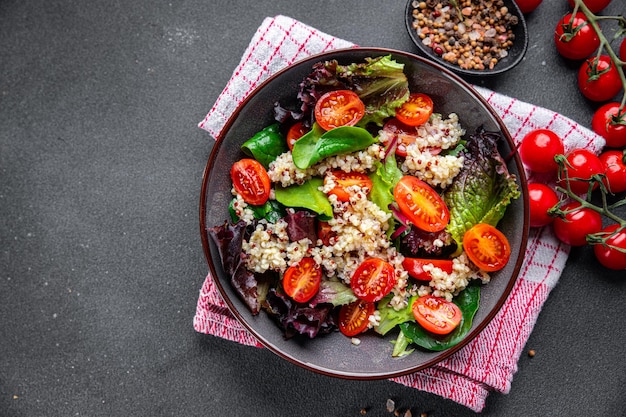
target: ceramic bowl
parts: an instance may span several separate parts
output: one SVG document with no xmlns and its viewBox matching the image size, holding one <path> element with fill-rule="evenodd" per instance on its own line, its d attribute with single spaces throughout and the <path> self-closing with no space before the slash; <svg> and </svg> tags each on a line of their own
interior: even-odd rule
<svg viewBox="0 0 626 417">
<path fill-rule="evenodd" d="M 456 75 L 424 58 L 406 52 L 377 48 L 354 48 L 329 52 L 304 59 L 275 74 L 251 93 L 228 120 L 223 131 L 223 138 L 214 145 L 206 166 L 200 194 L 200 230 L 203 247 L 209 269 L 222 296 L 236 319 L 267 348 L 286 360 L 305 368 L 322 374 L 351 379 L 381 379 L 410 373 L 437 363 L 455 352 L 481 332 L 502 306 L 516 279 L 521 267 L 528 234 L 528 210 L 524 171 L 519 157 L 513 152 L 514 144 L 504 124 L 487 102 L 468 84 Z M 473 132 L 481 125 L 487 130 L 500 132 L 503 136 L 500 152 L 504 155 L 513 155 L 508 163 L 509 170 L 516 175 L 524 195 L 512 203 L 498 226 L 510 240 L 512 255 L 506 267 L 492 276 L 491 282 L 483 287 L 479 309 L 469 333 L 461 343 L 445 351 L 435 352 L 417 349 L 410 355 L 400 358 L 392 358 L 392 342 L 397 335 L 382 337 L 370 332 L 359 336 L 361 343 L 355 347 L 348 338 L 337 332 L 311 339 L 285 339 L 281 330 L 264 311 L 254 317 L 230 285 L 229 278 L 223 270 L 217 249 L 207 233 L 207 228 L 223 224 L 229 218 L 228 205 L 232 197 L 229 173 L 232 164 L 243 156 L 239 146 L 255 133 L 273 122 L 273 104 L 278 101 L 287 104 L 295 102 L 300 82 L 309 74 L 314 63 L 335 59 L 341 64 L 360 62 L 366 57 L 389 55 L 399 62 L 404 63 L 411 90 L 425 92 L 433 98 L 436 110 L 442 114 L 457 113 L 466 132 Z"/>
</svg>

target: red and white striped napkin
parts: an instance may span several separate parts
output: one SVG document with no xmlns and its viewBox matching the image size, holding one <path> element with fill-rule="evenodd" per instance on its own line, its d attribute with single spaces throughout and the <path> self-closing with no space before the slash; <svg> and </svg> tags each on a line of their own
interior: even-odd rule
<svg viewBox="0 0 626 417">
<path fill-rule="evenodd" d="M 536 321 L 543 304 L 559 279 L 567 259 L 569 247 L 559 242 L 549 228 L 531 229 L 521 274 L 502 309 L 480 335 L 453 355 L 436 365 L 409 375 L 393 378 L 393 381 L 450 399 L 478 412 L 484 408 L 486 398 L 491 391 L 509 392 L 513 376 L 517 370 L 517 362 Z M 278 16 L 264 20 L 256 32 L 227 85 L 199 127 L 207 131 L 217 140 L 228 117 L 253 89 L 272 74 L 290 64 L 310 55 L 334 49 L 352 47 L 352 43 L 334 37 L 286 16 Z M 550 128 L 564 139 L 566 150 L 583 147 L 598 153 L 604 145 L 603 139 L 575 122 L 552 111 L 505 96 L 483 88 L 475 87 L 486 99 L 501 117 L 517 144 L 531 129 Z M 212 277 L 208 274 L 201 289 L 193 324 L 196 331 L 217 336 L 248 345 L 261 347 L 260 343 L 232 316 L 213 282 Z"/>
</svg>

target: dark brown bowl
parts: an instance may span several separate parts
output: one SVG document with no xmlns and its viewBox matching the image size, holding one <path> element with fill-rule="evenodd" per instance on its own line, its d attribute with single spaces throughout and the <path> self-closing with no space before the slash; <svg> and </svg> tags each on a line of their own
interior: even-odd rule
<svg viewBox="0 0 626 417">
<path fill-rule="evenodd" d="M 361 61 L 366 57 L 390 55 L 399 62 L 404 63 L 411 90 L 428 93 L 433 99 L 436 111 L 446 115 L 455 111 L 467 133 L 482 125 L 488 130 L 501 132 L 505 139 L 501 149 L 502 155 L 511 155 L 514 144 L 504 124 L 487 102 L 471 87 L 459 77 L 423 58 L 404 52 L 378 48 L 354 48 L 334 51 L 306 58 L 277 73 L 252 92 L 230 118 L 225 126 L 223 139 L 214 145 L 205 170 L 200 197 L 200 229 L 203 248 L 211 273 L 221 294 L 236 318 L 266 347 L 281 357 L 304 368 L 326 375 L 350 379 L 381 379 L 410 373 L 433 365 L 455 352 L 481 332 L 500 309 L 514 284 L 520 270 L 528 236 L 528 211 L 525 175 L 517 153 L 510 159 L 509 170 L 517 176 L 523 196 L 511 205 L 499 226 L 511 242 L 512 258 L 504 269 L 492 275 L 492 281 L 483 287 L 480 307 L 468 336 L 457 346 L 442 352 L 432 352 L 418 349 L 404 358 L 392 358 L 392 341 L 396 336 L 381 337 L 374 334 L 362 334 L 360 346 L 352 345 L 350 339 L 338 332 L 308 340 L 285 340 L 282 332 L 266 314 L 252 315 L 231 287 L 229 280 L 222 268 L 217 249 L 207 234 L 207 228 L 222 224 L 229 218 L 228 205 L 232 197 L 229 173 L 231 165 L 243 156 L 239 146 L 255 133 L 273 122 L 273 104 L 278 101 L 285 103 L 294 102 L 299 84 L 309 73 L 313 64 L 320 61 L 336 59 L 342 64 Z"/>
<path fill-rule="evenodd" d="M 411 39 L 417 47 L 421 55 L 433 61 L 458 74 L 465 76 L 478 77 L 498 75 L 511 69 L 521 62 L 525 54 L 528 47 L 529 39 L 526 22 L 523 14 L 517 5 L 513 0 L 504 0 L 504 3 L 512 14 L 518 17 L 519 22 L 514 29 L 515 40 L 508 52 L 508 56 L 501 59 L 493 69 L 475 70 L 464 69 L 456 65 L 444 60 L 441 56 L 436 54 L 430 47 L 424 45 L 414 29 L 413 28 L 413 3 L 417 0 L 409 0 L 406 7 L 405 14 L 405 21 L 407 30 Z"/>
</svg>

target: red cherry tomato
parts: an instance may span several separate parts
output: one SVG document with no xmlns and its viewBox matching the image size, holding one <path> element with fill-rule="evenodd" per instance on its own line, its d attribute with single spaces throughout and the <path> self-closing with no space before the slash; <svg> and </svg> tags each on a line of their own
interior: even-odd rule
<svg viewBox="0 0 626 417">
<path fill-rule="evenodd" d="M 602 153 L 599 157 L 605 168 L 605 171 L 607 186 L 612 193 L 620 193 L 626 191 L 626 151 L 609 150 Z"/>
<path fill-rule="evenodd" d="M 597 109 L 592 118 L 592 130 L 606 139 L 606 147 L 617 148 L 621 148 L 626 146 L 626 108 L 620 110 L 620 103 L 616 102 L 609 102 Z"/>
<path fill-rule="evenodd" d="M 596 233 L 602 229 L 602 216 L 597 212 L 588 208 L 582 208 L 579 202 L 574 201 L 566 204 L 560 208 L 564 211 L 568 211 L 564 218 L 556 217 L 553 223 L 553 230 L 558 239 L 564 243 L 573 246 L 582 246 L 587 243 L 586 238 L 587 234 Z"/>
<path fill-rule="evenodd" d="M 399 207 L 401 212 L 410 220 L 412 224 L 424 231 L 435 232 L 443 230 L 449 222 L 450 216 L 449 211 L 445 203 L 439 194 L 425 182 L 413 176 L 403 176 L 394 188 L 394 198 Z"/>
<path fill-rule="evenodd" d="M 321 96 L 316 103 L 314 111 L 315 118 L 318 124 L 325 130 L 330 130 L 333 128 L 341 126 L 353 126 L 361 120 L 365 112 L 365 106 L 357 94 L 350 90 L 335 90 L 327 93 Z"/>
<path fill-rule="evenodd" d="M 431 295 L 426 295 L 416 299 L 412 306 L 412 312 L 418 324 L 428 331 L 435 334 L 443 335 L 451 333 L 460 323 L 462 319 L 462 313 L 457 305 L 442 298 Z"/>
<path fill-rule="evenodd" d="M 541 4 L 542 0 L 516 0 L 515 2 L 521 11 L 521 12 L 525 14 L 529 13 L 533 11 Z"/>
<path fill-rule="evenodd" d="M 590 186 L 590 180 L 593 175 L 604 173 L 604 167 L 598 156 L 586 149 L 574 149 L 567 154 L 565 167 L 567 170 L 571 191 L 577 194 L 586 194 Z M 564 174 L 562 174 L 559 183 L 563 188 L 567 187 Z M 593 188 L 595 189 L 598 184 L 594 183 Z"/>
<path fill-rule="evenodd" d="M 267 172 L 263 166 L 256 160 L 249 158 L 245 158 L 235 162 L 231 168 L 230 174 L 233 185 L 237 193 L 241 195 L 245 202 L 252 205 L 262 205 L 268 200 L 270 192 L 270 180 Z"/>
<path fill-rule="evenodd" d="M 586 58 L 596 51 L 600 44 L 600 40 L 596 32 L 582 12 L 577 12 L 576 15 L 569 13 L 559 20 L 555 29 L 554 36 L 555 45 L 557 50 L 563 57 L 574 60 L 580 60 Z"/>
<path fill-rule="evenodd" d="M 285 293 L 295 301 L 301 303 L 307 302 L 317 293 L 320 286 L 322 275 L 322 269 L 313 259 L 308 257 L 303 259 L 295 265 L 289 267 L 284 274 L 282 282 Z"/>
<path fill-rule="evenodd" d="M 626 38 L 625 38 L 623 39 L 622 40 L 619 49 L 619 57 L 622 61 L 626 61 Z"/>
<path fill-rule="evenodd" d="M 465 232 L 463 239 L 463 247 L 469 259 L 478 267 L 482 270 L 489 272 L 497 271 L 503 268 L 509 260 L 511 252 L 510 245 L 505 235 L 493 226 L 485 223 L 479 223 Z"/>
<path fill-rule="evenodd" d="M 543 227 L 553 222 L 555 218 L 548 214 L 548 210 L 559 203 L 559 199 L 555 191 L 550 187 L 545 184 L 539 183 L 529 183 L 528 186 L 530 217 L 530 227 Z"/>
<path fill-rule="evenodd" d="M 583 2 L 593 13 L 597 13 L 602 10 L 610 4 L 611 0 L 583 0 Z M 573 0 L 568 0 L 569 3 L 572 8 L 576 5 L 575 4 Z"/>
<path fill-rule="evenodd" d="M 554 156 L 558 154 L 564 154 L 564 145 L 562 139 L 557 134 L 550 130 L 546 129 L 536 129 L 526 134 L 522 140 L 519 149 L 520 156 L 525 166 L 532 171 L 540 173 L 556 172 L 558 168 L 558 164 L 554 161 Z"/>
<path fill-rule="evenodd" d="M 626 229 L 621 227 L 617 224 L 612 224 L 605 227 L 602 231 L 607 236 L 611 236 L 606 240 L 607 245 L 599 244 L 594 244 L 594 253 L 597 259 L 604 267 L 615 270 L 622 270 L 626 269 Z"/>
<path fill-rule="evenodd" d="M 590 100 L 600 102 L 609 100 L 615 97 L 622 89 L 622 85 L 618 71 L 612 62 L 610 57 L 602 54 L 599 58 L 593 57 L 586 60 L 581 66 L 578 73 L 578 86 L 583 95 Z"/>
<path fill-rule="evenodd" d="M 355 193 L 355 188 L 350 187 L 359 187 L 367 195 L 371 190 L 373 186 L 372 180 L 364 173 L 354 172 L 347 172 L 340 170 L 336 170 L 332 172 L 336 186 L 328 192 L 336 196 L 338 201 L 346 202 L 350 201 L 350 197 Z"/>
<path fill-rule="evenodd" d="M 396 110 L 396 118 L 403 123 L 409 126 L 419 126 L 427 121 L 433 112 L 434 106 L 432 99 L 428 95 L 421 93 L 414 93 L 409 96 L 408 100 L 403 103 L 401 107 Z"/>
<path fill-rule="evenodd" d="M 419 280 L 430 281 L 432 278 L 431 272 L 423 270 L 425 265 L 432 265 L 440 269 L 449 274 L 451 274 L 453 270 L 453 261 L 448 259 L 433 259 L 413 258 L 405 257 L 402 263 L 403 267 L 408 273 L 412 277 Z"/>
<path fill-rule="evenodd" d="M 302 122 L 298 121 L 290 127 L 287 133 L 286 137 L 286 141 L 289 149 L 292 150 L 295 142 L 308 132 L 308 129 L 305 128 Z"/>
<path fill-rule="evenodd" d="M 359 299 L 369 302 L 377 302 L 389 293 L 395 284 L 396 280 L 394 267 L 387 262 L 379 258 L 368 258 L 359 265 L 351 277 L 350 285 L 353 292 Z"/>
<path fill-rule="evenodd" d="M 356 301 L 342 306 L 339 312 L 339 321 L 338 326 L 342 334 L 349 337 L 357 336 L 368 328 L 369 318 L 375 311 L 375 304 L 371 302 L 368 302 L 361 300 Z"/>
</svg>

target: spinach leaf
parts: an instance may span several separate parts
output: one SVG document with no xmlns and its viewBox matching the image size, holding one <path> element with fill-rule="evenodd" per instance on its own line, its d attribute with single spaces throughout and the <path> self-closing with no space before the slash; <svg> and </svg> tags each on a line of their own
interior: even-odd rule
<svg viewBox="0 0 626 417">
<path fill-rule="evenodd" d="M 400 328 L 404 335 L 414 343 L 426 349 L 434 351 L 441 351 L 454 346 L 460 342 L 469 332 L 471 328 L 474 316 L 479 307 L 480 295 L 480 286 L 477 284 L 471 284 L 452 300 L 460 308 L 463 317 L 458 327 L 451 333 L 442 337 L 432 335 L 415 322 L 410 321 L 400 324 Z"/>
<path fill-rule="evenodd" d="M 294 163 L 299 169 L 305 169 L 328 157 L 350 153 L 365 149 L 377 141 L 366 129 L 353 126 L 341 126 L 328 131 L 323 131 L 316 123 L 311 130 L 295 142 L 292 151 L 292 155 Z"/>
<path fill-rule="evenodd" d="M 285 188 L 276 186 L 275 191 L 275 197 L 278 202 L 287 207 L 296 207 L 309 209 L 319 214 L 323 217 L 329 219 L 333 217 L 333 212 L 332 207 L 327 197 L 319 188 L 323 186 L 323 179 L 316 177 L 307 181 L 301 185 L 293 185 Z"/>
<path fill-rule="evenodd" d="M 242 151 L 247 155 L 252 157 L 262 164 L 265 168 L 280 155 L 288 150 L 285 138 L 280 130 L 280 125 L 275 123 L 258 132 L 241 146 Z"/>
</svg>

